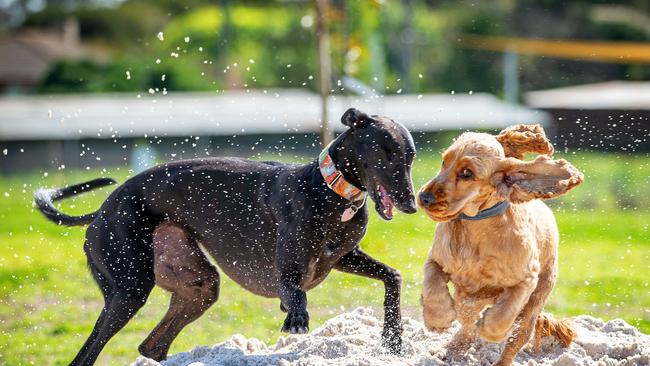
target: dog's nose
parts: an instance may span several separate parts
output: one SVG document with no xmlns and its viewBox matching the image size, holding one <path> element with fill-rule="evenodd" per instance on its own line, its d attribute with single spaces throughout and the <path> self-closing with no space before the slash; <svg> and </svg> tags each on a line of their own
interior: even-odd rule
<svg viewBox="0 0 650 366">
<path fill-rule="evenodd" d="M 417 207 L 415 203 L 415 200 L 413 196 L 411 196 L 411 198 L 407 200 L 406 204 L 403 205 L 402 210 L 404 213 L 411 214 L 417 212 Z"/>
<path fill-rule="evenodd" d="M 404 213 L 411 214 L 412 214 L 416 212 L 417 212 L 417 208 L 414 206 L 411 206 L 407 207 L 404 211 Z"/>
<path fill-rule="evenodd" d="M 426 191 L 424 191 L 419 193 L 419 198 L 420 202 L 423 206 L 428 207 L 434 203 L 435 203 L 435 197 L 430 193 Z"/>
</svg>

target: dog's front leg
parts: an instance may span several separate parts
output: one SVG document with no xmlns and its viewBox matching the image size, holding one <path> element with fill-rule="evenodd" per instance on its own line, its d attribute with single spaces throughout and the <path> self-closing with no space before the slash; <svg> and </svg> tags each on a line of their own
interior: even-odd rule
<svg viewBox="0 0 650 366">
<path fill-rule="evenodd" d="M 402 350 L 402 341 L 401 337 L 402 327 L 401 323 L 400 300 L 401 277 L 398 271 L 376 260 L 365 253 L 361 249 L 357 248 L 352 251 L 341 258 L 334 268 L 344 272 L 356 274 L 373 279 L 381 280 L 385 286 L 384 313 L 384 327 L 382 335 L 382 340 L 385 347 L 392 353 L 399 354 Z"/>
<path fill-rule="evenodd" d="M 530 296 L 538 284 L 538 272 L 533 272 L 523 281 L 512 287 L 505 288 L 497 300 L 494 306 L 485 311 L 478 323 L 478 333 L 480 337 L 489 342 L 501 342 L 506 338 L 516 319 L 529 299 Z"/>
<path fill-rule="evenodd" d="M 278 285 L 278 294 L 281 301 L 281 308 L 287 311 L 287 315 L 282 327 L 281 331 L 293 334 L 303 334 L 308 332 L 309 328 L 309 316 L 307 310 L 307 300 L 306 293 L 303 288 L 310 259 L 315 255 L 309 251 L 309 248 L 301 244 L 304 241 L 296 238 L 303 238 L 296 233 L 296 229 L 303 226 L 294 224 L 295 225 L 287 225 L 285 229 L 280 231 L 276 249 L 275 264 L 280 276 Z"/>
<path fill-rule="evenodd" d="M 423 306 L 423 316 L 425 325 L 430 331 L 442 332 L 450 327 L 457 316 L 454 306 L 454 302 L 449 291 L 448 284 L 450 276 L 443 271 L 442 267 L 429 256 L 424 266 L 423 272 L 424 276 L 422 288 L 421 302 Z"/>
<path fill-rule="evenodd" d="M 302 276 L 298 271 L 282 274 L 279 287 L 279 296 L 283 305 L 287 310 L 288 313 L 283 325 L 281 331 L 293 334 L 303 334 L 308 332 L 309 326 L 309 316 L 307 310 L 307 301 L 306 294 L 300 286 Z"/>
</svg>

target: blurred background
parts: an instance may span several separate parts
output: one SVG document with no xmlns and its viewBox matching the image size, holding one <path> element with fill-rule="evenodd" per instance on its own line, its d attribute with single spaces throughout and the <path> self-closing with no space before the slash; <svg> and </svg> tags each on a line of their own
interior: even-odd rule
<svg viewBox="0 0 650 366">
<path fill-rule="evenodd" d="M 556 212 L 562 235 L 559 283 L 547 308 L 562 317 L 584 313 L 608 319 L 620 316 L 646 333 L 650 331 L 650 236 L 648 229 L 650 219 L 650 3 L 644 0 L 473 0 L 342 1 L 338 0 L 217 1 L 197 0 L 0 0 L 0 347 L 0 364 L 66 364 L 85 340 L 102 305 L 100 295 L 85 268 L 82 228 L 59 228 L 43 220 L 31 207 L 32 192 L 39 186 L 61 186 L 104 174 L 122 181 L 154 163 L 191 157 L 233 155 L 251 158 L 301 162 L 313 160 L 324 142 L 342 130 L 338 118 L 350 106 L 398 120 L 412 130 L 419 153 L 413 172 L 416 189 L 437 173 L 441 151 L 463 130 L 494 132 L 514 123 L 542 123 L 559 155 L 569 160 L 586 174 L 586 182 L 565 197 L 548 202 Z M 200 320 L 191 325 L 174 344 L 172 353 L 219 342 L 236 332 L 274 342 L 283 317 L 276 301 L 245 294 L 226 278 L 221 300 Z M 422 264 L 433 237 L 435 224 L 419 214 L 384 223 L 374 218 L 363 248 L 402 271 L 405 279 L 404 308 L 407 315 L 419 318 L 418 299 Z M 359 305 L 381 309 L 382 287 L 372 281 L 336 274 L 309 295 L 314 328 L 332 315 Z M 127 363 L 138 355 L 136 347 L 163 314 L 169 295 L 157 290 L 135 320 L 108 345 L 99 363 Z M 96 209 L 109 192 L 109 188 L 62 203 L 62 209 L 75 214 Z M 344 294 L 348 288 L 355 289 L 355 300 Z"/>
</svg>

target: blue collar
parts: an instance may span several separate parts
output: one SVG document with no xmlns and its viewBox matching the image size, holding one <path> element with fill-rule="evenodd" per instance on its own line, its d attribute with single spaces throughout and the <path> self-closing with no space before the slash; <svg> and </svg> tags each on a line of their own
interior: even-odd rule
<svg viewBox="0 0 650 366">
<path fill-rule="evenodd" d="M 458 216 L 459 219 L 466 220 L 474 221 L 481 220 L 493 217 L 499 215 L 503 214 L 503 213 L 510 205 L 508 201 L 503 201 L 493 206 L 486 209 L 480 211 L 474 216 L 469 216 L 463 213 Z"/>
</svg>

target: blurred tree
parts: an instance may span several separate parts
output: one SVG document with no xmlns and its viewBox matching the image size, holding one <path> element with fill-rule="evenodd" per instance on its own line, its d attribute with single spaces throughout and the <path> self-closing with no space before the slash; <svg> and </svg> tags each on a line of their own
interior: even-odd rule
<svg viewBox="0 0 650 366">
<path fill-rule="evenodd" d="M 320 139 L 322 145 L 326 146 L 333 140 L 333 133 L 329 126 L 328 109 L 328 100 L 330 95 L 331 85 L 331 62 L 328 11 L 329 13 L 329 4 L 328 0 L 315 0 L 314 5 L 316 13 L 316 18 L 317 28 L 316 32 L 318 48 L 318 73 L 319 91 L 321 102 L 320 125 Z"/>
<path fill-rule="evenodd" d="M 8 0 L 0 3 L 0 19 L 12 19 L 11 27 L 18 26 L 47 28 L 60 25 L 69 15 L 78 18 L 83 42 L 107 50 L 113 58 L 106 64 L 62 62 L 44 80 L 41 90 L 78 91 L 148 90 L 149 86 L 173 90 L 218 90 L 226 88 L 306 87 L 316 91 L 316 51 L 314 14 L 311 1 L 205 0 L 113 0 L 109 1 L 57 0 Z M 495 35 L 557 39 L 648 41 L 650 37 L 650 2 L 643 0 L 574 0 L 429 0 L 385 1 L 363 0 L 353 1 L 331 0 L 331 35 L 333 81 L 347 74 L 385 92 L 484 91 L 502 93 L 502 53 L 462 49 L 456 44 L 460 34 Z M 521 87 L 526 90 L 614 79 L 643 80 L 650 78 L 650 69 L 645 65 L 622 65 L 525 56 L 520 58 Z M 132 70 L 133 78 L 128 82 L 122 78 L 126 69 Z M 120 79 L 109 81 L 107 75 L 119 75 Z M 163 32 L 163 41 L 156 39 L 157 32 Z M 93 75 L 92 70 L 103 70 L 103 75 Z"/>
</svg>

